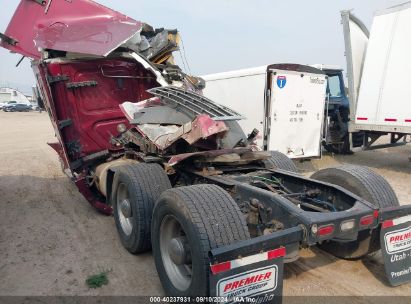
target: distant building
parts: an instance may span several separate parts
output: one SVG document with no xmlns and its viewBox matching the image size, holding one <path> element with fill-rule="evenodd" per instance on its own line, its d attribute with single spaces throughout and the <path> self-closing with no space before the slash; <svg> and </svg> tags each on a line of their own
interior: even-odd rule
<svg viewBox="0 0 411 304">
<path fill-rule="evenodd" d="M 15 102 L 24 104 L 31 105 L 31 104 L 30 100 L 33 98 L 29 98 L 19 91 L 11 88 L 2 87 L 4 88 L 0 88 L 0 103 L 7 103 L 11 101 L 15 101 Z"/>
</svg>

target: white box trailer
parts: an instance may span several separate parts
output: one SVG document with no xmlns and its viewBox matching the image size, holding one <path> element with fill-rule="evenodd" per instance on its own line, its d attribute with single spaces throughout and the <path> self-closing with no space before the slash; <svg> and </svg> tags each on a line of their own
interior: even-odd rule
<svg viewBox="0 0 411 304">
<path fill-rule="evenodd" d="M 31 104 L 28 98 L 21 92 L 15 89 L 6 87 L 1 87 L 0 90 L 0 103 L 2 103 L 6 104 L 10 102 L 12 102 L 22 104 L 31 105 Z"/>
<path fill-rule="evenodd" d="M 365 148 L 369 147 L 377 138 L 391 132 L 391 144 L 406 138 L 405 134 L 411 134 L 411 107 L 410 103 L 411 63 L 411 1 L 376 13 L 374 17 L 370 34 L 364 24 L 349 11 L 342 11 L 342 19 L 345 40 L 349 86 L 351 115 L 349 129 L 350 133 L 362 131 L 366 133 Z"/>
<path fill-rule="evenodd" d="M 303 158 L 320 157 L 326 89 L 327 82 L 325 72 L 309 66 L 292 64 L 275 64 L 260 67 L 202 76 L 206 82 L 206 87 L 203 91 L 205 96 L 219 103 L 237 111 L 246 117 L 240 124 L 246 134 L 251 134 L 255 128 L 260 131 L 261 137 L 256 143 L 265 150 L 277 150 L 292 158 Z"/>
</svg>

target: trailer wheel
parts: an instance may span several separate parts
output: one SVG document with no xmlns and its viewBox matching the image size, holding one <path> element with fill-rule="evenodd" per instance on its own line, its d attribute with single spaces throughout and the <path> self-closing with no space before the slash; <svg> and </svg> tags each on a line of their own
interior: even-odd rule
<svg viewBox="0 0 411 304">
<path fill-rule="evenodd" d="M 215 185 L 196 185 L 171 189 L 164 192 L 157 202 L 153 212 L 152 229 L 153 253 L 157 271 L 166 294 L 174 296 L 208 296 L 210 265 L 208 254 L 211 249 L 230 244 L 250 238 L 245 219 L 236 203 L 225 190 Z"/>
<path fill-rule="evenodd" d="M 296 173 L 298 173 L 298 170 L 293 161 L 284 154 L 280 152 L 276 151 L 270 151 L 271 153 L 271 157 L 263 161 L 262 162 L 265 168 L 270 169 L 275 169 L 275 168 L 279 169 Z"/>
<path fill-rule="evenodd" d="M 115 222 L 120 239 L 124 247 L 131 253 L 139 253 L 147 251 L 151 248 L 151 241 L 150 237 L 152 212 L 155 202 L 162 192 L 172 187 L 166 174 L 159 164 L 137 164 L 121 166 L 116 172 L 113 179 L 113 185 L 112 198 Z"/>
<path fill-rule="evenodd" d="M 323 169 L 313 174 L 311 178 L 340 186 L 357 195 L 372 204 L 380 208 L 395 206 L 399 206 L 399 202 L 395 193 L 389 184 L 383 177 L 364 166 L 347 165 L 343 165 L 339 167 Z M 357 259 L 374 252 L 380 249 L 379 238 L 379 231 L 376 229 L 372 231 L 368 230 L 359 231 L 357 241 L 347 242 L 342 242 L 330 241 L 321 245 L 319 247 L 337 257 L 347 259 Z"/>
</svg>

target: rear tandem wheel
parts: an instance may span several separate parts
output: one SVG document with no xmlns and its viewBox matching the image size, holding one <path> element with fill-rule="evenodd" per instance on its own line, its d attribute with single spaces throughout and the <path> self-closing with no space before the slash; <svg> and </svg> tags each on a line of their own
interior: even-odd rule
<svg viewBox="0 0 411 304">
<path fill-rule="evenodd" d="M 113 190 L 111 200 L 113 204 L 114 217 L 118 233 L 123 246 L 131 253 L 138 253 L 148 251 L 151 247 L 151 242 L 150 235 L 152 212 L 155 202 L 162 192 L 172 187 L 167 175 L 161 166 L 157 164 L 152 164 L 140 163 L 121 166 L 116 171 L 113 181 Z"/>
<path fill-rule="evenodd" d="M 195 185 L 171 189 L 164 192 L 157 202 L 153 212 L 152 229 L 152 247 L 156 268 L 166 294 L 174 296 L 208 296 L 209 285 L 210 265 L 208 254 L 211 249 L 234 243 L 250 238 L 245 219 L 236 203 L 226 191 L 215 185 Z"/>
<path fill-rule="evenodd" d="M 369 169 L 368 167 L 345 164 L 335 168 L 329 168 L 321 170 L 313 174 L 311 178 L 340 186 L 362 198 L 372 204 L 380 208 L 395 206 L 399 206 L 399 202 L 395 193 L 387 181 L 383 177 Z M 357 259 L 374 252 L 380 249 L 379 234 L 379 229 L 370 230 L 368 229 L 359 232 L 357 241 L 345 242 L 330 241 L 318 246 L 322 249 L 332 254 L 337 257 L 345 259 Z"/>
</svg>

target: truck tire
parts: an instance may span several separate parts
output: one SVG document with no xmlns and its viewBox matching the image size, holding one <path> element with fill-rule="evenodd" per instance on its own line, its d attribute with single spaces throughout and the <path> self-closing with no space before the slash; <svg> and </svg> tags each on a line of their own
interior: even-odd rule
<svg viewBox="0 0 411 304">
<path fill-rule="evenodd" d="M 122 166 L 117 169 L 113 179 L 113 189 L 111 199 L 113 206 L 115 222 L 120 239 L 124 247 L 133 254 L 148 251 L 151 247 L 151 224 L 152 212 L 155 202 L 164 190 L 171 189 L 171 185 L 166 173 L 161 166 L 157 164 L 150 164 L 140 163 L 136 164 Z"/>
<path fill-rule="evenodd" d="M 275 168 L 291 172 L 298 173 L 298 170 L 293 161 L 284 154 L 280 152 L 276 151 L 270 151 L 272 156 L 268 159 L 263 161 L 262 162 L 265 168 L 270 169 L 275 169 Z"/>
<path fill-rule="evenodd" d="M 311 178 L 340 186 L 357 195 L 372 204 L 380 208 L 395 206 L 399 206 L 398 198 L 392 188 L 384 178 L 368 168 L 363 166 L 347 165 L 343 165 L 339 167 L 323 169 L 313 174 Z M 373 230 L 364 230 L 359 232 L 357 241 L 343 242 L 330 241 L 321 245 L 320 248 L 332 254 L 337 257 L 345 259 L 357 259 L 374 252 L 380 249 L 379 240 L 379 229 Z"/>
<path fill-rule="evenodd" d="M 157 201 L 153 214 L 152 227 L 153 252 L 156 268 L 166 294 L 173 296 L 207 296 L 209 288 L 210 263 L 208 253 L 212 249 L 251 238 L 244 217 L 236 203 L 226 191 L 215 185 L 194 185 L 166 190 Z"/>
</svg>

